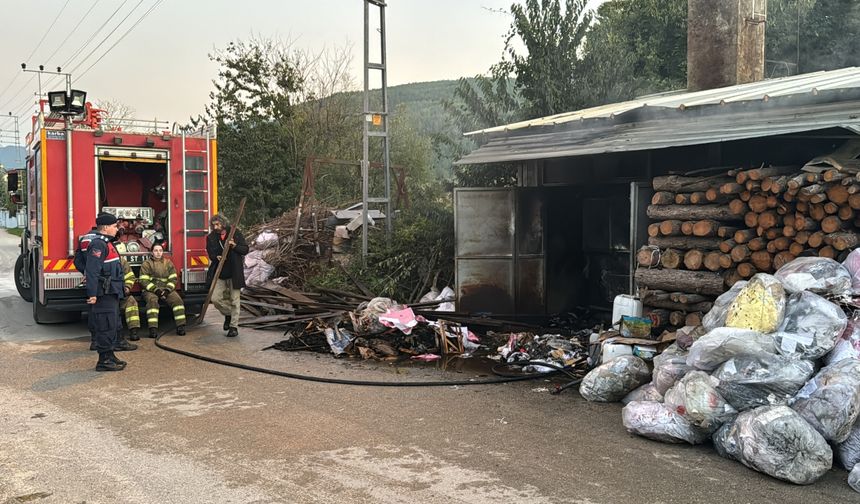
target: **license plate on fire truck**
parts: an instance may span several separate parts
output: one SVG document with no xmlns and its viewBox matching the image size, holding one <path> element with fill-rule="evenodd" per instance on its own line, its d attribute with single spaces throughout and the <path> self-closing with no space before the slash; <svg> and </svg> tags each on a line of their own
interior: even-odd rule
<svg viewBox="0 0 860 504">
<path fill-rule="evenodd" d="M 102 211 L 115 215 L 118 219 L 131 220 L 140 220 L 145 221 L 145 224 L 151 225 L 153 222 L 154 209 L 150 207 L 106 207 L 102 207 Z"/>
</svg>

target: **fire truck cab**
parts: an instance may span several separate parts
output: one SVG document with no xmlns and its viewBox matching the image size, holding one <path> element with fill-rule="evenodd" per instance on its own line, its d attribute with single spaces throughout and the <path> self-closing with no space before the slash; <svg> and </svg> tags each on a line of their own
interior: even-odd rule
<svg viewBox="0 0 860 504">
<path fill-rule="evenodd" d="M 19 294 L 33 305 L 34 320 L 39 324 L 76 320 L 86 308 L 83 276 L 74 267 L 73 258 L 79 237 L 92 229 L 97 213 L 104 211 L 114 214 L 120 219 L 116 245 L 118 250 L 131 264 L 136 274 L 155 243 L 162 243 L 180 275 L 177 289 L 190 311 L 204 302 L 206 294 L 206 274 L 209 263 L 205 248 L 209 219 L 217 210 L 217 145 L 214 127 L 202 127 L 193 132 L 172 128 L 167 122 L 130 119 L 114 120 L 103 116 L 88 103 L 84 114 L 71 119 L 45 111 L 44 102 L 40 112 L 33 118 L 31 132 L 27 137 L 27 156 L 24 173 L 28 222 L 23 234 L 14 275 Z"/>
</svg>

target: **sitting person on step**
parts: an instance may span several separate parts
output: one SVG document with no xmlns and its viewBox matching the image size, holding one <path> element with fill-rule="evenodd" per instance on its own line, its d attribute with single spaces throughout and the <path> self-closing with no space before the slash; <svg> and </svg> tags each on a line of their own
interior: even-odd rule
<svg viewBox="0 0 860 504">
<path fill-rule="evenodd" d="M 143 263 L 140 270 L 139 282 L 143 289 L 143 297 L 146 304 L 146 313 L 149 330 L 149 338 L 157 338 L 157 332 L 159 312 L 159 301 L 164 300 L 169 307 L 171 307 L 176 325 L 176 334 L 184 336 L 186 322 L 185 309 L 183 301 L 176 291 L 177 273 L 171 260 L 163 256 L 164 250 L 162 244 L 155 244 L 152 249 L 152 256 Z"/>
</svg>

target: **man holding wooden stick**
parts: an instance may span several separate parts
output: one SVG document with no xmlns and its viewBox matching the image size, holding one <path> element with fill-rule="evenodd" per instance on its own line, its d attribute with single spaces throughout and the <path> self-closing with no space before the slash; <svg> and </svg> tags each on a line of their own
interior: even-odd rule
<svg viewBox="0 0 860 504">
<path fill-rule="evenodd" d="M 212 301 L 215 306 L 225 317 L 223 329 L 227 332 L 226 337 L 238 337 L 238 326 L 240 311 L 240 297 L 241 289 L 245 287 L 244 272 L 244 256 L 250 251 L 241 232 L 237 229 L 232 230 L 229 221 L 221 214 L 216 214 L 210 220 L 211 231 L 207 237 L 207 252 L 210 259 L 210 264 L 208 273 L 211 281 L 215 284 L 212 293 Z M 214 278 L 219 264 L 223 259 L 225 262 L 217 278 Z"/>
</svg>

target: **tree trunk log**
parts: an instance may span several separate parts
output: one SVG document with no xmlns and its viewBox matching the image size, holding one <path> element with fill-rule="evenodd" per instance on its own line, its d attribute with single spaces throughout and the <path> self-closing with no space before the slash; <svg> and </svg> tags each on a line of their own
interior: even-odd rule
<svg viewBox="0 0 860 504">
<path fill-rule="evenodd" d="M 720 275 L 710 272 L 696 272 L 680 270 L 659 270 L 638 268 L 635 273 L 635 279 L 638 284 L 649 288 L 673 291 L 680 290 L 687 292 L 718 296 L 724 292 L 724 281 Z"/>
<path fill-rule="evenodd" d="M 663 176 L 654 177 L 652 181 L 652 186 L 655 191 L 682 192 L 707 191 L 712 186 L 718 186 L 726 181 L 728 177 L 687 177 L 675 175 Z"/>
<path fill-rule="evenodd" d="M 660 251 L 655 247 L 642 246 L 637 253 L 637 263 L 641 266 L 650 268 L 658 266 L 660 263 Z"/>
<path fill-rule="evenodd" d="M 752 229 L 739 229 L 734 235 L 734 241 L 738 244 L 743 244 L 748 242 L 752 239 L 756 237 L 756 231 Z"/>
<path fill-rule="evenodd" d="M 702 323 L 703 313 L 701 310 L 696 312 L 691 312 L 687 314 L 685 318 L 684 325 L 689 326 L 700 326 Z"/>
<path fill-rule="evenodd" d="M 666 249 L 661 255 L 661 263 L 664 268 L 673 269 L 677 269 L 682 263 L 684 254 L 675 249 Z"/>
<path fill-rule="evenodd" d="M 742 216 L 747 212 L 749 208 L 747 203 L 740 199 L 734 199 L 729 202 L 730 213 L 735 216 Z"/>
<path fill-rule="evenodd" d="M 659 227 L 660 235 L 665 236 L 676 236 L 681 234 L 682 221 L 678 220 L 667 220 L 659 223 Z"/>
<path fill-rule="evenodd" d="M 744 279 L 748 279 L 757 273 L 756 268 L 750 263 L 742 263 L 738 264 L 736 270 L 739 276 Z"/>
<path fill-rule="evenodd" d="M 841 232 L 839 233 L 831 233 L 826 236 L 827 242 L 830 245 L 835 249 L 839 251 L 855 248 L 860 242 L 860 236 L 852 232 Z"/>
<path fill-rule="evenodd" d="M 825 233 L 833 233 L 842 229 L 843 225 L 842 221 L 836 216 L 832 216 L 825 217 L 821 222 L 821 230 Z"/>
<path fill-rule="evenodd" d="M 693 223 L 693 235 L 700 237 L 707 237 L 718 236 L 718 231 L 720 227 L 720 223 L 716 221 L 712 220 L 701 220 Z"/>
<path fill-rule="evenodd" d="M 733 248 L 730 255 L 734 263 L 741 263 L 745 261 L 749 258 L 751 252 L 748 246 L 741 244 Z"/>
<path fill-rule="evenodd" d="M 719 238 L 705 238 L 681 236 L 682 237 L 657 237 L 649 238 L 648 244 L 656 246 L 660 248 L 673 248 L 683 250 L 687 250 L 695 248 L 705 250 L 714 250 L 719 248 L 721 241 Z"/>
<path fill-rule="evenodd" d="M 765 272 L 771 271 L 773 263 L 773 255 L 766 251 L 758 251 L 751 254 L 750 261 L 755 267 L 758 271 Z"/>
<path fill-rule="evenodd" d="M 735 241 L 732 239 L 728 239 L 722 242 L 721 242 L 719 246 L 719 250 L 725 254 L 726 254 L 730 253 L 733 248 L 737 245 Z"/>
<path fill-rule="evenodd" d="M 695 220 L 710 219 L 720 221 L 730 221 L 737 220 L 737 217 L 733 215 L 727 205 L 650 205 L 647 209 L 647 216 L 653 220 L 667 220 L 671 219 L 686 220 Z"/>
<path fill-rule="evenodd" d="M 727 288 L 731 288 L 736 282 L 743 279 L 741 275 L 737 271 L 737 269 L 733 268 L 723 272 L 722 276 L 724 280 L 724 284 Z"/>
<path fill-rule="evenodd" d="M 673 204 L 675 200 L 675 194 L 670 192 L 660 191 L 655 193 L 652 197 L 651 203 L 654 205 L 666 205 Z"/>
<path fill-rule="evenodd" d="M 693 271 L 702 269 L 704 260 L 704 253 L 700 250 L 695 249 L 687 251 L 684 255 L 684 264 L 688 270 L 692 270 Z"/>
<path fill-rule="evenodd" d="M 748 242 L 747 245 L 752 252 L 766 249 L 767 242 L 764 238 L 756 237 Z"/>
</svg>

